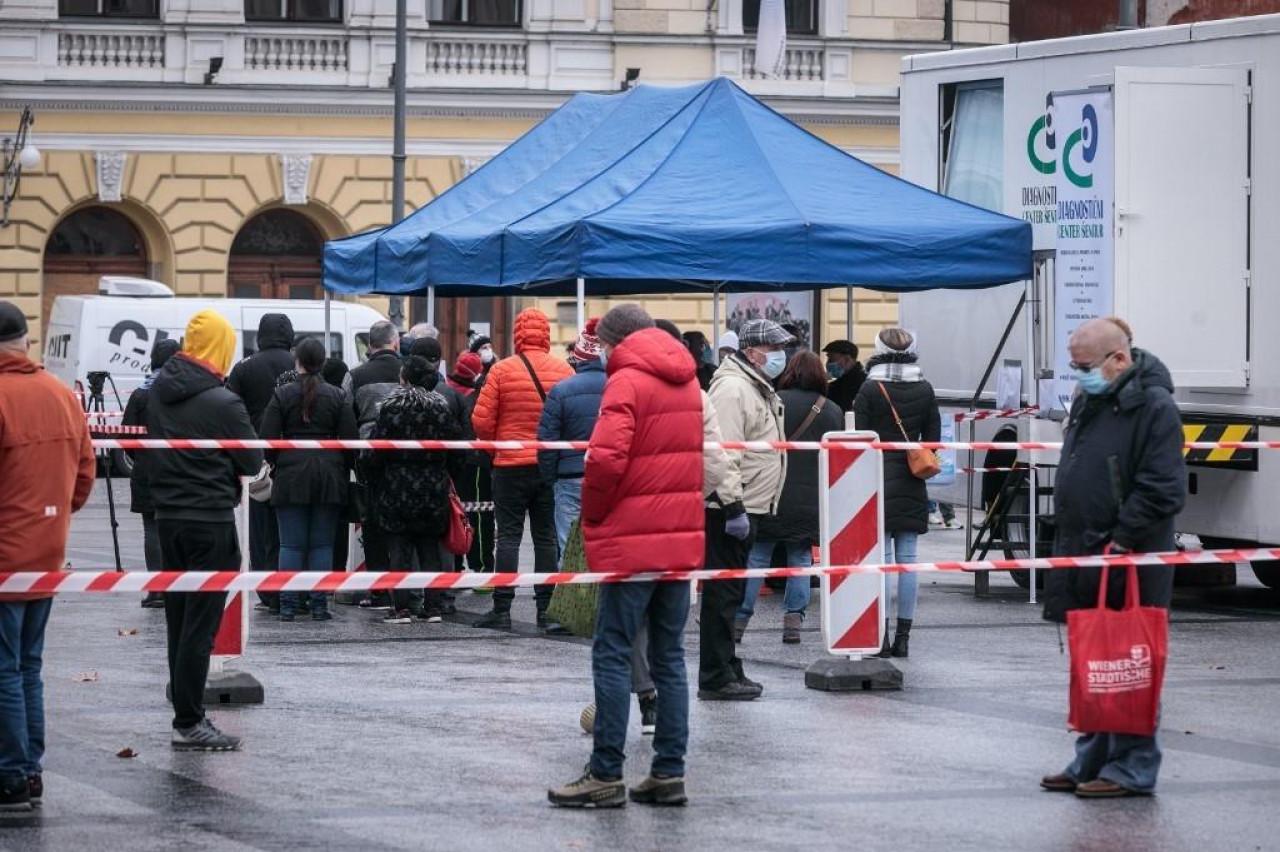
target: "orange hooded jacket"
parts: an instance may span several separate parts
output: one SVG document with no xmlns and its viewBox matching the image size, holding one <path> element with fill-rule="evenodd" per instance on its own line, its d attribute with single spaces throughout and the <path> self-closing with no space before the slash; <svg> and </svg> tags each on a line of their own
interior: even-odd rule
<svg viewBox="0 0 1280 852">
<path fill-rule="evenodd" d="M 539 310 L 531 308 L 521 312 L 515 319 L 514 338 L 517 355 L 501 360 L 492 367 L 478 396 L 472 416 L 476 437 L 482 440 L 535 440 L 545 397 L 556 383 L 574 374 L 567 362 L 550 354 L 550 326 L 546 315 Z M 537 466 L 537 451 L 531 450 L 497 451 L 493 462 L 496 467 Z M 519 355 L 524 356 L 538 378 L 543 394 L 539 393 L 528 368 Z"/>
</svg>

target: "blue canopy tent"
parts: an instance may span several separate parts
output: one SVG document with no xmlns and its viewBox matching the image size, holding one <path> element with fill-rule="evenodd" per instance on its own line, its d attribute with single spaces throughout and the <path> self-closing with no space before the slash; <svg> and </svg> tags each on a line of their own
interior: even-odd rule
<svg viewBox="0 0 1280 852">
<path fill-rule="evenodd" d="M 396 225 L 325 243 L 324 287 L 337 294 L 424 295 L 572 294 L 584 284 L 595 296 L 724 289 L 796 289 L 850 284 L 889 291 L 987 287 L 1031 277 L 1031 227 L 1025 222 L 941 196 L 876 169 L 817 138 L 724 78 L 681 88 L 642 86 L 615 95 L 579 94 L 473 174 Z"/>
</svg>

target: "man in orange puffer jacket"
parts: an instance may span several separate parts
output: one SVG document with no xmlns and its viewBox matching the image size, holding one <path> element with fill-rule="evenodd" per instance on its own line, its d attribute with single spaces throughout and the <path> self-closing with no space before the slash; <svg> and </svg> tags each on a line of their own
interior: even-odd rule
<svg viewBox="0 0 1280 852">
<path fill-rule="evenodd" d="M 498 362 L 491 369 L 471 414 L 476 437 L 482 440 L 534 440 L 547 394 L 558 382 L 574 374 L 567 362 L 550 354 L 550 324 L 545 314 L 536 309 L 526 309 L 516 317 L 514 333 L 515 355 Z M 553 483 L 541 480 L 535 449 L 498 451 L 494 457 L 492 485 L 497 527 L 496 572 L 516 572 L 526 513 L 528 514 L 534 546 L 536 572 L 557 571 L 558 546 L 554 522 Z M 493 611 L 474 626 L 510 630 L 510 609 L 515 589 L 495 589 Z M 550 602 L 552 589 L 550 585 L 535 586 L 538 627 L 547 627 L 546 609 Z"/>
</svg>

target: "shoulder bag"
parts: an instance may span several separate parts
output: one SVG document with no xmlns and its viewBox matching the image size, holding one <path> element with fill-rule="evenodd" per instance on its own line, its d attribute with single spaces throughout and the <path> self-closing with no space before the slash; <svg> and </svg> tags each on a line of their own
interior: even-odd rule
<svg viewBox="0 0 1280 852">
<path fill-rule="evenodd" d="M 806 417 L 792 434 L 788 438 L 789 441 L 796 441 L 813 423 L 819 415 L 827 402 L 827 396 L 819 395 L 818 399 L 812 406 Z"/>
<path fill-rule="evenodd" d="M 941 473 L 941 465 L 937 452 L 926 449 L 914 449 L 906 451 L 908 466 L 913 476 L 922 480 L 928 480 Z M 909 443 L 913 441 L 908 435 L 891 398 L 883 382 L 876 383 L 889 406 L 893 418 L 899 429 L 904 441 Z"/>
<path fill-rule="evenodd" d="M 443 543 L 446 550 L 455 555 L 465 555 L 471 550 L 474 534 L 462 502 L 451 480 L 449 490 L 449 525 Z"/>
<path fill-rule="evenodd" d="M 518 356 L 523 363 L 530 376 L 539 395 L 545 405 L 547 394 L 540 381 L 533 366 L 524 353 L 518 353 Z"/>
</svg>

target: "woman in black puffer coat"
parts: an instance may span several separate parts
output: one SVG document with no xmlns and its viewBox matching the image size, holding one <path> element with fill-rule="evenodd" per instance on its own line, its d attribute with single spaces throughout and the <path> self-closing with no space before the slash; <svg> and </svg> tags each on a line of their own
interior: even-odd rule
<svg viewBox="0 0 1280 852">
<path fill-rule="evenodd" d="M 347 499 L 351 455 L 346 452 L 286 450 L 266 454 L 273 468 L 270 504 L 276 510 L 280 539 L 280 569 L 287 571 L 331 571 L 335 569 L 334 547 L 341 511 Z M 357 435 L 354 413 L 341 390 L 325 382 L 321 374 L 327 356 L 323 344 L 312 337 L 299 342 L 294 354 L 298 371 L 281 374 L 282 381 L 270 397 L 261 422 L 260 436 L 265 439 L 354 439 Z M 299 592 L 280 593 L 280 620 L 293 621 L 300 601 Z M 330 620 L 325 593 L 310 592 L 312 619 Z"/>
<path fill-rule="evenodd" d="M 464 453 L 441 451 L 406 450 L 366 452 L 361 459 L 364 481 L 368 483 L 368 507 L 379 528 L 387 533 L 391 567 L 399 571 L 444 571 L 440 542 L 449 527 L 451 478 L 461 473 Z M 434 389 L 441 378 L 432 363 L 419 355 L 410 355 L 401 372 L 401 386 L 390 393 L 383 402 L 369 439 L 414 440 L 454 440 L 462 437 L 462 429 L 443 396 Z M 412 593 L 406 589 L 393 591 L 394 610 L 386 620 L 391 623 L 406 623 L 410 618 Z M 443 597 L 439 591 L 425 593 L 423 617 L 430 621 L 441 620 Z"/>
<path fill-rule="evenodd" d="M 868 361 L 868 375 L 854 402 L 855 425 L 858 429 L 875 431 L 883 441 L 938 441 L 940 437 L 940 415 L 934 392 L 917 363 L 916 342 L 911 333 L 899 328 L 881 330 L 876 340 L 876 355 Z M 928 496 L 925 482 L 911 473 L 905 452 L 889 451 L 884 453 L 885 562 L 908 564 L 916 562 L 918 536 L 928 532 Z M 918 595 L 918 575 L 913 573 L 896 574 L 897 606 L 897 630 L 890 648 L 887 631 L 882 656 L 907 657 L 909 637 Z"/>
</svg>

